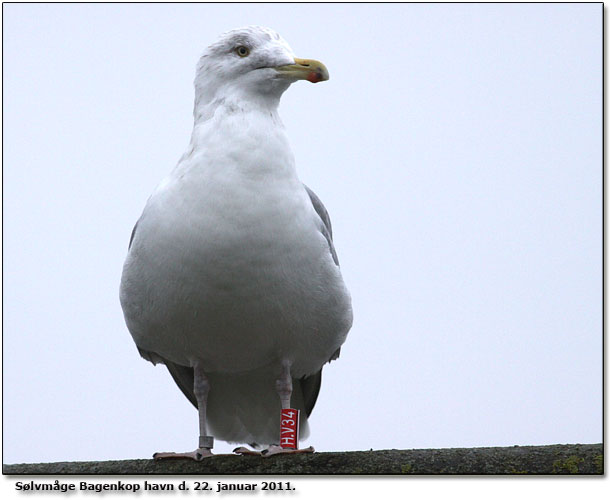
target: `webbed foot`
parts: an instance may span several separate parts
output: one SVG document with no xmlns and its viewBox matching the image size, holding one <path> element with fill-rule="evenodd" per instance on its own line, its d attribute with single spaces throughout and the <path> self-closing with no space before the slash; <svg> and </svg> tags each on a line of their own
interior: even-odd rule
<svg viewBox="0 0 610 500">
<path fill-rule="evenodd" d="M 299 449 L 287 448 L 283 448 L 278 445 L 271 445 L 266 449 L 261 451 L 257 451 L 251 450 L 245 447 L 239 447 L 234 449 L 233 452 L 240 455 L 249 455 L 267 457 L 280 454 L 287 454 L 310 453 L 314 453 L 315 449 L 311 446 L 307 448 Z"/>
</svg>

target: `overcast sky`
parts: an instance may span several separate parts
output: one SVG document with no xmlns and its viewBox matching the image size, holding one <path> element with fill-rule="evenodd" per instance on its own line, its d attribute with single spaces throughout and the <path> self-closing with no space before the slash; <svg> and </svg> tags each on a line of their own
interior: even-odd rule
<svg viewBox="0 0 610 500">
<path fill-rule="evenodd" d="M 355 321 L 338 361 L 324 368 L 322 390 L 312 417 L 310 444 L 320 451 L 460 447 L 601 442 L 602 436 L 602 4 L 200 5 L 4 4 L 4 204 L 3 463 L 146 458 L 156 451 L 187 451 L 198 444 L 197 414 L 164 369 L 141 359 L 124 323 L 117 293 L 130 232 L 153 188 L 173 167 L 191 139 L 194 67 L 202 50 L 224 31 L 249 24 L 268 26 L 280 32 L 299 56 L 322 60 L 330 70 L 330 81 L 317 85 L 299 81 L 284 94 L 280 110 L 294 151 L 301 179 L 314 189 L 329 209 L 345 281 L 352 293 Z M 235 446 L 217 442 L 215 452 L 227 452 Z"/>
</svg>

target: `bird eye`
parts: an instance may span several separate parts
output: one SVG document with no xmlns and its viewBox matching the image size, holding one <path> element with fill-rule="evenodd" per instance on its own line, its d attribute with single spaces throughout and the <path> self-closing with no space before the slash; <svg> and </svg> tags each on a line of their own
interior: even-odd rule
<svg viewBox="0 0 610 500">
<path fill-rule="evenodd" d="M 235 50 L 236 53 L 241 57 L 245 57 L 249 55 L 250 51 L 247 46 L 238 46 Z"/>
</svg>

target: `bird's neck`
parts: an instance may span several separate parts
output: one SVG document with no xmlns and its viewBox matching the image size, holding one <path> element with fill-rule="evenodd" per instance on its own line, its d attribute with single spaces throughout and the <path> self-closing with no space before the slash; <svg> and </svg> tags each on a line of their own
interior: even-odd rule
<svg viewBox="0 0 610 500">
<path fill-rule="evenodd" d="M 283 87 L 278 91 L 262 92 L 252 88 L 228 85 L 222 88 L 222 94 L 219 95 L 217 89 L 198 88 L 195 100 L 194 113 L 194 120 L 195 126 L 211 119 L 217 114 L 230 114 L 238 112 L 245 113 L 277 114 L 278 109 L 281 96 L 284 89 Z"/>
<path fill-rule="evenodd" d="M 229 97 L 216 98 L 206 103 L 201 100 L 195 110 L 195 122 L 191 139 L 190 150 L 192 156 L 202 158 L 202 164 L 220 166 L 218 168 L 240 170 L 244 175 L 265 176 L 270 173 L 274 175 L 296 177 L 294 166 L 294 158 L 282 123 L 278 113 L 279 98 L 271 99 L 262 96 L 255 98 L 234 93 Z"/>
</svg>

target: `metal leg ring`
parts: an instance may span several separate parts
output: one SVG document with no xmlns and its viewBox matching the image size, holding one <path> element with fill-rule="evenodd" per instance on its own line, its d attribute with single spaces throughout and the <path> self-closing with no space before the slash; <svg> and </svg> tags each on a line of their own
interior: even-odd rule
<svg viewBox="0 0 610 500">
<path fill-rule="evenodd" d="M 199 436 L 199 448 L 203 448 L 212 449 L 214 445 L 214 440 L 213 436 Z"/>
</svg>

